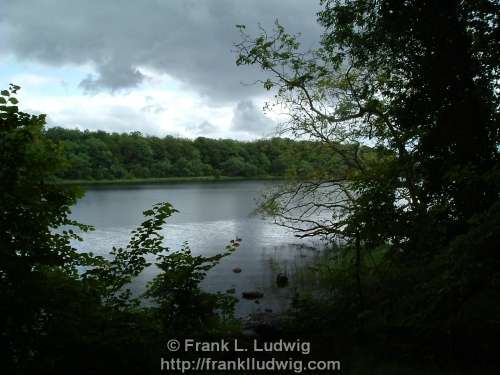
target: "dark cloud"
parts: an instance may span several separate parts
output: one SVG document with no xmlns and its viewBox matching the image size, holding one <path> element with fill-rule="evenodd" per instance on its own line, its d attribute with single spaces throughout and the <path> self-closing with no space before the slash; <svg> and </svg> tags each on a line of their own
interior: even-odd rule
<svg viewBox="0 0 500 375">
<path fill-rule="evenodd" d="M 256 69 L 236 67 L 232 43 L 240 39 L 235 24 L 246 24 L 250 33 L 260 22 L 264 28 L 270 28 L 276 17 L 291 32 L 303 32 L 306 46 L 312 46 L 319 36 L 319 29 L 315 21 L 319 2 L 300 0 L 248 0 L 244 1 L 228 0 L 172 0 L 168 1 L 152 0 L 145 1 L 82 0 L 3 0 L 0 12 L 0 25 L 3 32 L 1 47 L 16 55 L 18 59 L 36 61 L 57 66 L 67 64 L 90 64 L 95 66 L 97 75 L 85 78 L 80 85 L 86 92 L 107 89 L 112 91 L 136 86 L 146 79 L 141 67 L 165 73 L 181 81 L 191 88 L 215 101 L 233 101 L 254 95 L 260 89 L 241 85 L 241 81 L 252 82 L 258 77 Z"/>
<path fill-rule="evenodd" d="M 256 107 L 252 101 L 248 100 L 244 100 L 239 102 L 235 108 L 231 128 L 236 131 L 241 131 L 260 136 L 264 136 L 272 134 L 275 130 L 276 124 L 270 119 L 263 114 L 262 110 Z"/>
<path fill-rule="evenodd" d="M 134 87 L 141 83 L 144 79 L 145 75 L 141 73 L 139 69 L 126 65 L 118 63 L 113 63 L 112 61 L 102 65 L 98 65 L 98 78 L 93 75 L 88 75 L 85 79 L 80 82 L 80 87 L 84 89 L 85 92 L 92 93 L 108 88 L 112 91 L 120 89 Z"/>
</svg>

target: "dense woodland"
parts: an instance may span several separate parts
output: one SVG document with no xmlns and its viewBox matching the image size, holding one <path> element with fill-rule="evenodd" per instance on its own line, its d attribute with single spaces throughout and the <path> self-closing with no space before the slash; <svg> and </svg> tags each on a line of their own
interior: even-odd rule
<svg viewBox="0 0 500 375">
<path fill-rule="evenodd" d="M 55 143 L 61 145 L 65 158 L 69 163 L 67 169 L 59 174 L 61 178 L 73 180 L 89 180 L 210 176 L 251 177 L 282 176 L 310 177 L 323 167 L 329 167 L 337 170 L 342 169 L 339 158 L 330 152 L 327 146 L 312 142 L 277 138 L 247 142 L 225 139 L 218 140 L 200 137 L 194 140 L 167 136 L 163 138 L 142 135 L 138 132 L 126 134 L 72 130 L 61 128 L 48 128 L 44 134 Z M 370 151 L 365 147 L 364 152 Z"/>
<path fill-rule="evenodd" d="M 218 338 L 237 337 L 245 340 L 240 322 L 233 317 L 235 297 L 224 293 L 210 294 L 199 287 L 209 269 L 239 248 L 239 239 L 228 239 L 228 246 L 214 257 L 194 256 L 186 243 L 181 249 L 166 248 L 160 230 L 175 210 L 167 201 L 145 209 L 145 221 L 132 233 L 128 246 L 110 249 L 109 259 L 75 251 L 70 242 L 91 228 L 69 220 L 70 208 L 82 194 L 76 185 L 58 183 L 61 178 L 123 178 L 151 176 L 284 174 L 293 178 L 264 197 L 261 209 L 278 223 L 295 229 L 298 237 L 324 237 L 338 243 L 310 270 L 316 283 L 312 293 L 297 292 L 291 309 L 281 315 L 281 324 L 265 328 L 258 337 L 267 341 L 284 337 L 312 337 L 320 359 L 342 359 L 344 374 L 498 374 L 500 325 L 500 4 L 496 1 L 428 1 L 324 0 L 317 19 L 323 30 L 320 47 L 311 51 L 301 49 L 300 40 L 279 24 L 257 36 L 248 34 L 242 24 L 237 65 L 257 65 L 263 72 L 263 89 L 272 91 L 277 105 L 289 110 L 288 134 L 311 142 L 295 142 L 277 139 L 245 143 L 223 140 L 158 138 L 129 134 L 84 133 L 59 129 L 44 130 L 46 116 L 26 114 L 18 109 L 15 84 L 0 94 L 0 325 L 0 370 L 9 374 L 158 374 L 160 357 L 167 356 L 165 340 L 174 337 Z M 127 287 L 153 260 L 161 270 L 141 297 L 132 296 Z M 366 143 L 377 153 L 367 152 Z"/>
</svg>

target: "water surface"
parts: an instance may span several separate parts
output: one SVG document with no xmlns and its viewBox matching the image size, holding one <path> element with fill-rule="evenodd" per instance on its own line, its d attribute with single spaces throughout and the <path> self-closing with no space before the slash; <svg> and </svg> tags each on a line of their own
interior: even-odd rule
<svg viewBox="0 0 500 375">
<path fill-rule="evenodd" d="M 293 287 L 277 288 L 275 282 L 276 274 L 282 271 L 292 276 L 293 272 L 319 255 L 313 247 L 322 244 L 299 239 L 288 229 L 273 224 L 271 220 L 263 218 L 255 213 L 257 202 L 264 190 L 272 187 L 277 182 L 265 181 L 226 181 L 214 182 L 91 187 L 72 210 L 72 217 L 85 224 L 93 225 L 97 230 L 83 235 L 85 241 L 76 245 L 79 249 L 106 256 L 113 246 L 123 246 L 127 244 L 132 230 L 136 228 L 143 220 L 142 212 L 158 202 L 169 202 L 180 212 L 170 217 L 163 231 L 168 246 L 173 250 L 178 249 L 187 240 L 194 254 L 212 255 L 222 251 L 232 238 L 242 238 L 242 244 L 234 254 L 223 259 L 220 264 L 210 271 L 201 286 L 208 291 L 225 291 L 232 288 L 236 289 L 235 297 L 241 297 L 242 291 L 257 290 L 263 292 L 264 296 L 257 305 L 254 301 L 241 300 L 237 305 L 235 313 L 239 316 L 265 309 L 279 311 L 288 306 Z M 136 292 L 142 292 L 146 284 L 157 272 L 156 267 L 150 267 L 135 280 L 132 289 Z M 242 272 L 237 274 L 232 271 L 236 267 L 242 268 Z"/>
</svg>

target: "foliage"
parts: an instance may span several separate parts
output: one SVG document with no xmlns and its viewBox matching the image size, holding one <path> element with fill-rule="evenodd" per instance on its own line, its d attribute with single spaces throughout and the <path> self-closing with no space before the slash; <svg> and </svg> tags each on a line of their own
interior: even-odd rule
<svg viewBox="0 0 500 375">
<path fill-rule="evenodd" d="M 33 356 L 33 346 L 45 326 L 51 324 L 52 304 L 53 298 L 49 296 L 44 288 L 47 284 L 51 284 L 54 278 L 62 274 L 72 278 L 76 273 L 76 267 L 80 265 L 92 265 L 92 255 L 78 253 L 70 246 L 70 241 L 79 238 L 72 229 L 67 229 L 72 226 L 84 231 L 91 228 L 77 223 L 69 219 L 69 207 L 74 204 L 80 192 L 71 187 L 64 187 L 53 184 L 54 173 L 60 171 L 64 166 L 60 148 L 42 135 L 42 128 L 45 122 L 45 115 L 36 116 L 18 111 L 16 95 L 19 87 L 11 84 L 9 89 L 1 91 L 0 122 L 0 182 L 0 205 L 2 212 L 0 219 L 0 298 L 2 302 L 0 312 L 0 340 L 4 349 L 1 355 L 15 362 L 22 362 Z M 58 227 L 65 230 L 55 231 Z"/>
<path fill-rule="evenodd" d="M 234 306 L 237 301 L 235 297 L 223 293 L 211 294 L 203 291 L 199 288 L 199 284 L 209 270 L 218 264 L 221 259 L 233 253 L 240 245 L 239 240 L 232 240 L 223 253 L 208 257 L 199 255 L 193 256 L 187 243 L 177 252 L 167 255 L 159 255 L 157 265 L 162 272 L 150 283 L 146 295 L 153 300 L 158 307 L 156 313 L 161 321 L 165 334 L 180 334 L 192 337 L 201 333 L 208 334 L 218 325 L 214 318 L 220 316 L 230 322 L 233 318 Z M 219 315 L 213 313 L 219 311 Z"/>
<path fill-rule="evenodd" d="M 0 222 L 0 336 L 2 371 L 10 374 L 105 373 L 156 373 L 165 337 L 190 334 L 219 335 L 238 329 L 232 318 L 235 299 L 227 295 L 202 292 L 199 285 L 208 270 L 237 249 L 239 242 L 233 240 L 223 253 L 211 257 L 193 256 L 186 244 L 179 252 L 171 252 L 163 243 L 162 228 L 168 218 L 177 211 L 168 203 L 159 203 L 143 213 L 146 219 L 132 234 L 129 244 L 124 248 L 112 248 L 110 259 L 76 251 L 70 242 L 79 238 L 76 232 L 92 229 L 69 219 L 70 209 L 80 194 L 75 188 L 57 184 L 56 176 L 65 166 L 61 148 L 44 135 L 45 115 L 35 116 L 18 111 L 15 95 L 20 88 L 11 84 L 10 89 L 3 91 L 0 109 L 0 144 L 1 148 L 0 173 L 0 202 L 3 212 Z M 160 272 L 145 293 L 152 303 L 146 306 L 140 296 L 132 296 L 129 285 L 151 262 L 155 256 Z M 102 147 L 102 143 L 95 142 L 96 147 Z"/>
<path fill-rule="evenodd" d="M 488 344 L 474 347 L 469 343 L 481 341 L 491 343 L 490 331 L 499 332 L 492 320 L 486 330 L 478 328 L 471 332 L 465 328 L 469 323 L 476 328 L 477 316 L 489 317 L 498 310 L 484 296 L 499 298 L 499 285 L 495 282 L 498 271 L 498 254 L 488 251 L 499 240 L 493 235 L 500 182 L 499 157 L 500 60 L 499 56 L 500 8 L 496 1 L 466 1 L 458 2 L 325 0 L 317 18 L 324 31 L 319 49 L 303 50 L 298 39 L 277 23 L 273 31 L 252 38 L 241 25 L 242 41 L 237 44 L 239 65 L 258 65 L 266 75 L 260 82 L 264 89 L 274 91 L 275 99 L 267 105 L 270 111 L 276 105 L 289 116 L 282 126 L 283 133 L 302 138 L 306 136 L 328 148 L 347 168 L 333 170 L 329 164 L 311 181 L 288 184 L 266 196 L 263 206 L 282 225 L 294 228 L 301 237 L 321 235 L 338 239 L 354 259 L 346 270 L 350 282 L 332 284 L 336 291 L 331 311 L 335 327 L 383 338 L 382 342 L 413 344 L 416 355 L 419 344 L 424 344 L 428 356 L 446 345 L 454 348 L 443 356 L 457 358 L 468 348 L 471 353 L 488 348 Z M 367 260 L 380 245 L 387 249 L 378 273 L 364 267 Z M 332 269 L 332 275 L 340 275 L 340 269 Z M 464 313 L 476 309 L 475 317 Z M 404 352 L 408 347 L 395 345 Z M 362 151 L 366 145 L 373 150 Z"/>
<path fill-rule="evenodd" d="M 219 140 L 200 137 L 194 140 L 185 139 L 168 136 L 163 138 L 144 136 L 137 132 L 128 134 L 107 133 L 103 131 L 92 132 L 57 128 L 49 128 L 44 131 L 45 135 L 55 143 L 62 147 L 62 151 L 69 164 L 67 169 L 56 174 L 60 178 L 74 180 L 99 180 L 151 178 L 209 176 L 250 177 L 279 176 L 291 175 L 302 178 L 307 178 L 316 173 L 320 165 L 331 164 L 341 165 L 340 161 L 329 153 L 327 149 L 306 141 L 293 141 L 286 139 L 276 138 L 245 142 L 226 139 Z"/>
<path fill-rule="evenodd" d="M 112 260 L 106 261 L 103 257 L 99 258 L 100 263 L 86 271 L 83 275 L 84 281 L 101 284 L 104 289 L 101 293 L 107 300 L 107 304 L 118 304 L 130 302 L 130 291 L 123 288 L 127 285 L 145 269 L 152 264 L 147 261 L 146 257 L 170 250 L 162 245 L 164 236 L 159 233 L 167 218 L 177 211 L 168 203 L 158 203 L 151 209 L 143 212 L 144 216 L 148 218 L 137 229 L 132 231 L 132 236 L 126 248 L 118 248 L 114 247 L 110 253 Z M 133 300 L 136 304 L 140 301 Z"/>
</svg>

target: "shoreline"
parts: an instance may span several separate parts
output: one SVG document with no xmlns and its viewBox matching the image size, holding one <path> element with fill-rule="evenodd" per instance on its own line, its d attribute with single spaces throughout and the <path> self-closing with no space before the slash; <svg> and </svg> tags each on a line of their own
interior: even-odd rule
<svg viewBox="0 0 500 375">
<path fill-rule="evenodd" d="M 125 185 L 144 184 L 146 183 L 151 184 L 174 183 L 197 182 L 209 182 L 232 181 L 247 181 L 270 180 L 274 180 L 278 181 L 284 179 L 284 177 L 278 176 L 265 176 L 243 177 L 222 176 L 218 177 L 210 176 L 198 176 L 196 177 L 175 177 L 153 178 L 118 179 L 88 180 L 58 180 L 56 183 L 64 185 L 80 185 L 84 186 L 101 185 Z"/>
</svg>

